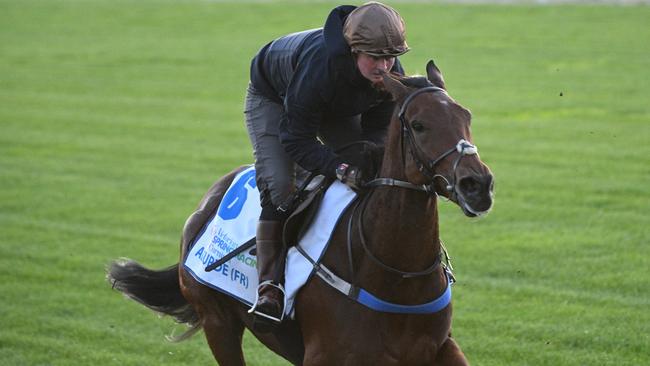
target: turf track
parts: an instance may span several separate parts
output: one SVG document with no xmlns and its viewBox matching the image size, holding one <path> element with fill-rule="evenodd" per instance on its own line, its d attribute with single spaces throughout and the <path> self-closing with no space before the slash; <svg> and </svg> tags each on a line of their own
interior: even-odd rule
<svg viewBox="0 0 650 366">
<path fill-rule="evenodd" d="M 201 335 L 179 345 L 163 341 L 174 325 L 119 297 L 104 281 L 103 267 L 112 259 L 127 255 L 155 268 L 177 261 L 177 241 L 184 220 L 212 181 L 235 166 L 253 161 L 241 114 L 249 59 L 264 42 L 288 32 L 320 26 L 333 3 L 238 3 L 195 1 L 0 1 L 0 365 L 169 365 L 212 364 L 211 356 Z M 650 46 L 650 6 L 600 6 L 464 5 L 396 2 L 408 24 L 408 39 L 413 51 L 401 59 L 410 73 L 423 73 L 426 60 L 433 57 L 444 72 L 451 94 L 474 113 L 473 132 L 482 157 L 493 168 L 497 181 L 497 204 L 488 218 L 471 222 L 449 203 L 442 206 L 442 231 L 460 280 L 455 289 L 455 335 L 474 365 L 641 365 L 650 363 L 650 271 L 650 187 Z M 250 365 L 283 365 L 249 337 L 245 339 Z"/>
</svg>

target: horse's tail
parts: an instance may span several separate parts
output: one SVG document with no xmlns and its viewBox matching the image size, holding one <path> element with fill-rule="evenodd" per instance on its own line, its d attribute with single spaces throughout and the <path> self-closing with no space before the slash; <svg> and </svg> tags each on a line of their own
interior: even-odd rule
<svg viewBox="0 0 650 366">
<path fill-rule="evenodd" d="M 183 296 L 180 289 L 178 273 L 179 263 L 158 271 L 148 269 L 133 260 L 121 259 L 111 263 L 107 271 L 107 278 L 113 288 L 121 292 L 126 296 L 140 303 L 150 309 L 161 314 L 172 316 L 179 323 L 185 323 L 191 328 L 179 336 L 168 337 L 169 340 L 177 342 L 187 339 L 200 330 L 200 321 L 199 316 Z"/>
</svg>

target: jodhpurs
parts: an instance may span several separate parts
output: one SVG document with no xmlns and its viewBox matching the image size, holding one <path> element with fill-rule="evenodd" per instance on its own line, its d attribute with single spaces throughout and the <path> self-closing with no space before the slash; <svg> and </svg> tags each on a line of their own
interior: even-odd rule
<svg viewBox="0 0 650 366">
<path fill-rule="evenodd" d="M 257 184 L 260 191 L 262 204 L 263 207 L 270 205 L 277 207 L 283 203 L 295 189 L 296 173 L 296 168 L 301 171 L 285 151 L 279 139 L 279 127 L 282 120 L 288 118 L 283 106 L 259 93 L 253 86 L 249 84 L 246 96 L 244 110 L 247 128 L 254 152 Z M 361 115 L 351 117 L 339 118 L 330 118 L 323 121 L 318 132 L 318 137 L 320 141 L 335 150 L 339 147 L 362 139 Z"/>
</svg>

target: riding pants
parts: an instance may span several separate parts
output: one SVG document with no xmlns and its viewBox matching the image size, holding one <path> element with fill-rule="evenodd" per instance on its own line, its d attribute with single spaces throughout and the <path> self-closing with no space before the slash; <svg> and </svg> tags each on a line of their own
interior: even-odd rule
<svg viewBox="0 0 650 366">
<path fill-rule="evenodd" d="M 260 191 L 262 207 L 267 207 L 271 205 L 276 208 L 284 202 L 295 189 L 297 171 L 300 177 L 308 174 L 294 163 L 285 151 L 279 139 L 279 127 L 282 120 L 288 118 L 283 105 L 263 95 L 249 83 L 246 96 L 244 112 L 248 131 L 254 153 L 257 185 Z M 334 149 L 362 139 L 361 115 L 342 118 L 329 118 L 323 121 L 318 132 L 318 137 L 321 142 Z"/>
</svg>

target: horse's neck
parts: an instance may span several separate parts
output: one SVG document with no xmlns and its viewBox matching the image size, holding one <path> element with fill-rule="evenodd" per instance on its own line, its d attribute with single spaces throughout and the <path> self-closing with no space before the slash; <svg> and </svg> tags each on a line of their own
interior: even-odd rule
<svg viewBox="0 0 650 366">
<path fill-rule="evenodd" d="M 365 211 L 363 220 L 364 232 L 368 239 L 368 248 L 388 264 L 406 270 L 412 271 L 421 270 L 433 263 L 440 250 L 436 199 L 427 197 L 425 193 L 408 189 L 392 187 L 377 188 L 371 196 Z"/>
<path fill-rule="evenodd" d="M 422 244 L 424 240 L 428 240 L 427 248 L 433 244 L 438 245 L 438 223 L 437 202 L 435 196 L 430 196 L 423 192 L 410 189 L 391 187 L 384 187 L 376 189 L 369 204 L 375 217 L 371 218 L 380 231 L 385 231 L 386 235 L 398 239 L 409 240 L 413 239 L 412 245 Z M 391 178 L 407 181 L 404 164 L 405 160 L 402 156 L 401 136 L 398 128 L 393 127 L 388 136 L 380 172 L 380 177 Z M 381 230 L 382 225 L 386 225 L 394 231 Z M 399 121 L 393 121 L 392 126 L 400 126 Z M 411 245 L 410 242 L 404 245 Z"/>
<path fill-rule="evenodd" d="M 364 213 L 363 226 L 369 250 L 385 264 L 403 271 L 422 271 L 434 263 L 440 251 L 437 204 L 436 199 L 423 192 L 409 189 L 393 187 L 378 187 L 371 195 Z M 406 180 L 401 154 L 401 147 L 399 143 L 399 136 L 395 137 L 395 130 L 388 139 L 380 176 L 402 180 Z M 366 262 L 360 267 L 372 272 L 372 276 L 379 286 L 386 286 L 385 282 L 392 278 L 400 281 L 397 275 L 385 271 L 364 256 Z M 408 280 L 408 287 L 431 286 L 432 282 L 429 278 L 420 277 Z"/>
</svg>

